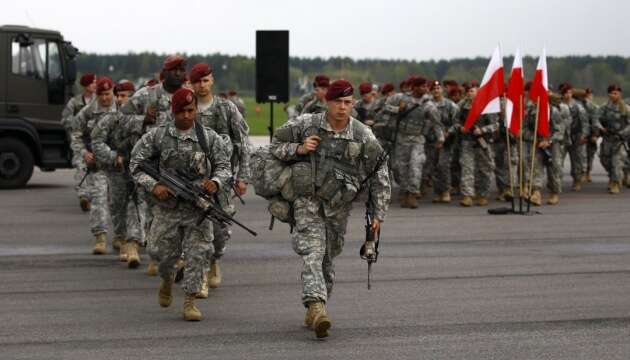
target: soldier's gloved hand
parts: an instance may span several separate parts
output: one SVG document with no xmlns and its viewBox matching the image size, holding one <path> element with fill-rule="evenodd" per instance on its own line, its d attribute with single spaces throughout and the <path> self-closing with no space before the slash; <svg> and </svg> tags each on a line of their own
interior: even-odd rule
<svg viewBox="0 0 630 360">
<path fill-rule="evenodd" d="M 153 189 L 152 192 L 155 197 L 159 200 L 164 201 L 168 199 L 171 195 L 171 191 L 165 186 L 160 184 L 156 184 Z"/>
<path fill-rule="evenodd" d="M 235 184 L 235 190 L 239 196 L 242 196 L 246 194 L 248 184 L 245 182 L 241 180 L 237 180 Z"/>
<path fill-rule="evenodd" d="M 147 108 L 147 112 L 145 115 L 144 123 L 147 124 L 154 124 L 156 120 L 157 116 L 157 108 L 155 105 L 151 105 Z"/>
<path fill-rule="evenodd" d="M 466 129 L 463 125 L 460 129 L 460 131 L 462 134 L 466 134 L 470 132 L 468 131 L 470 130 Z"/>
<path fill-rule="evenodd" d="M 84 160 L 86 161 L 87 165 L 93 165 L 95 162 L 94 154 L 93 153 L 88 151 L 84 155 Z"/>
<path fill-rule="evenodd" d="M 120 171 L 124 171 L 124 157 L 120 155 L 119 154 L 116 158 L 115 163 L 115 167 Z"/>
<path fill-rule="evenodd" d="M 319 136 L 315 135 L 311 135 L 304 140 L 304 143 L 297 148 L 297 153 L 300 155 L 306 155 L 311 152 L 316 150 L 318 146 L 321 139 Z"/>
<path fill-rule="evenodd" d="M 548 140 L 543 140 L 539 142 L 538 147 L 542 149 L 545 149 L 549 147 L 550 146 L 550 142 L 549 144 Z"/>
<path fill-rule="evenodd" d="M 378 234 L 380 231 L 381 224 L 380 220 L 379 220 L 375 218 L 373 220 L 372 226 L 372 230 L 374 234 Z"/>
<path fill-rule="evenodd" d="M 218 186 L 216 182 L 208 179 L 204 179 L 202 185 L 207 194 L 213 194 L 217 192 L 218 188 Z"/>
<path fill-rule="evenodd" d="M 473 130 L 473 134 L 476 136 L 481 136 L 483 134 L 481 130 L 482 129 L 476 128 Z"/>
<path fill-rule="evenodd" d="M 589 140 L 585 137 L 581 137 L 580 142 L 580 144 L 586 144 L 588 141 Z"/>
</svg>

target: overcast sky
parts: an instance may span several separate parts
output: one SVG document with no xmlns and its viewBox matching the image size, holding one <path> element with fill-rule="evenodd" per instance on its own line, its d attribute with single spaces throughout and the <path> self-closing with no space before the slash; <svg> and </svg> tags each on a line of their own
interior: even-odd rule
<svg viewBox="0 0 630 360">
<path fill-rule="evenodd" d="M 549 56 L 579 54 L 630 56 L 630 0 L 572 1 L 544 0 L 461 0 L 431 1 L 321 0 L 317 1 L 243 0 L 190 0 L 184 1 L 140 0 L 72 1 L 22 0 L 3 2 L 0 14 L 0 24 L 19 24 L 59 30 L 83 52 L 118 53 L 149 51 L 164 53 L 214 53 L 255 55 L 255 30 L 290 30 L 290 52 L 292 56 L 310 57 L 348 56 L 354 58 L 389 58 L 422 60 L 480 56 L 489 57 L 496 44 L 500 42 L 505 55 L 513 54 L 517 46 L 527 55 L 537 56 L 545 45 Z"/>
</svg>

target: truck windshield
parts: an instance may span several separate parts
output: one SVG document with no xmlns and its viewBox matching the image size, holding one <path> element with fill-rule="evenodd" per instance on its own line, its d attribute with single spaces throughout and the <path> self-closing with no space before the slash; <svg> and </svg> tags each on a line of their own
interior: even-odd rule
<svg viewBox="0 0 630 360">
<path fill-rule="evenodd" d="M 46 42 L 42 39 L 35 39 L 29 44 L 20 43 L 15 38 L 12 44 L 12 59 L 11 68 L 13 74 L 31 77 L 38 79 L 45 79 L 46 47 Z"/>
</svg>

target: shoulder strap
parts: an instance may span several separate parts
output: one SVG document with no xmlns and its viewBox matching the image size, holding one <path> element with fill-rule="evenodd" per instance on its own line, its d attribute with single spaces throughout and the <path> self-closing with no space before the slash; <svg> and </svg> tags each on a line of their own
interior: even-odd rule
<svg viewBox="0 0 630 360">
<path fill-rule="evenodd" d="M 194 125 L 197 138 L 200 145 L 207 158 L 208 158 L 210 153 L 209 148 L 206 137 L 201 124 L 198 120 L 195 120 L 195 124 Z"/>
</svg>

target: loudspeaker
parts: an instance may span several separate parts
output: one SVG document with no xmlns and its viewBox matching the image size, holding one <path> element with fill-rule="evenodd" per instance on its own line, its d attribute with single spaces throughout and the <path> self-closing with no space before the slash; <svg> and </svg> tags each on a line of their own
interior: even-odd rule
<svg viewBox="0 0 630 360">
<path fill-rule="evenodd" d="M 285 103 L 289 101 L 289 31 L 285 30 L 275 31 L 262 31 L 260 30 L 256 32 L 256 100 L 258 103 L 273 102 L 281 102 Z"/>
</svg>

